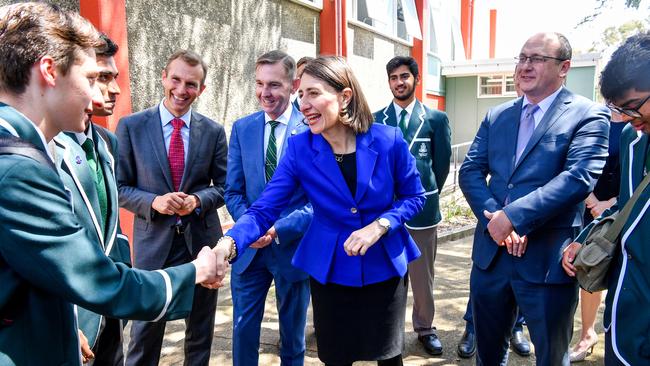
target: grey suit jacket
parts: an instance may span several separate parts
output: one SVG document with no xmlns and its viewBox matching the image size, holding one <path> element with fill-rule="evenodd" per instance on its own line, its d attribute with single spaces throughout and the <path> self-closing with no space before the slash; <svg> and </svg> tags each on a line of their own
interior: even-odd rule
<svg viewBox="0 0 650 366">
<path fill-rule="evenodd" d="M 116 132 L 120 146 L 118 170 L 119 205 L 135 214 L 133 238 L 134 267 L 146 269 L 157 269 L 162 267 L 171 249 L 174 232 L 172 227 L 176 224 L 177 218 L 172 215 L 162 215 L 153 210 L 151 206 L 155 197 L 174 191 L 158 108 L 158 105 L 123 118 L 119 122 Z M 180 191 L 198 196 L 202 206 L 191 214 L 180 218 L 185 228 L 185 239 L 191 254 L 195 257 L 204 245 L 213 246 L 222 233 L 217 211 L 224 203 L 223 194 L 226 174 L 227 152 L 227 144 L 224 129 L 221 125 L 198 113 L 192 112 L 191 117 L 189 147 L 183 176 L 180 187 Z"/>
</svg>

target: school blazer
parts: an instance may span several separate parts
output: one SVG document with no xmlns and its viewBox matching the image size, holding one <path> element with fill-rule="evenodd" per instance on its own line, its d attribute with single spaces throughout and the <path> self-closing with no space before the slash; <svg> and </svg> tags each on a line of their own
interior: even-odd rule
<svg viewBox="0 0 650 366">
<path fill-rule="evenodd" d="M 331 147 L 321 135 L 314 135 L 309 131 L 289 138 L 287 150 L 273 177 L 258 200 L 251 206 L 228 233 L 235 240 L 239 255 L 274 223 L 299 186 L 303 189 L 313 207 L 313 219 L 294 255 L 292 264 L 306 272 L 321 283 L 333 283 L 357 287 L 383 281 L 392 277 L 405 275 L 408 263 L 420 255 L 419 250 L 403 225 L 422 209 L 425 200 L 424 192 L 414 159 L 398 129 L 374 123 L 368 132 L 356 135 L 357 190 L 352 195 L 335 160 Z M 380 217 L 389 219 L 391 226 L 390 230 L 362 256 L 347 256 L 342 245 L 352 232 L 369 224 Z"/>
</svg>

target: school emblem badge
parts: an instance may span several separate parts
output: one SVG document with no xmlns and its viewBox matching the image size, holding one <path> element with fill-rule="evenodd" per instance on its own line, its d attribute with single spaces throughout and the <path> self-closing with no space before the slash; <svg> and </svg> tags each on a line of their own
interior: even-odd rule
<svg viewBox="0 0 650 366">
<path fill-rule="evenodd" d="M 426 145 L 426 143 L 422 142 L 421 144 L 420 142 L 420 146 L 418 151 L 418 155 L 421 157 L 426 157 L 428 154 L 428 149 Z"/>
</svg>

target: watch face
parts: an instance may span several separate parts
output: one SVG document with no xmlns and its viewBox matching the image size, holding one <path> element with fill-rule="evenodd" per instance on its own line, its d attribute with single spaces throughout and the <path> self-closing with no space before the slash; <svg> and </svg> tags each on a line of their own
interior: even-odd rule
<svg viewBox="0 0 650 366">
<path fill-rule="evenodd" d="M 387 229 L 391 228 L 390 227 L 390 221 L 388 219 L 384 218 L 382 218 L 378 219 L 378 221 L 379 225 Z"/>
</svg>

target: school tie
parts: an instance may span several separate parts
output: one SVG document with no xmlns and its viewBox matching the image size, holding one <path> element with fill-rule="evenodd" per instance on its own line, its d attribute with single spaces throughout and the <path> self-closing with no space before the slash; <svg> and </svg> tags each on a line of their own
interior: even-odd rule
<svg viewBox="0 0 650 366">
<path fill-rule="evenodd" d="M 277 146 L 276 141 L 275 130 L 279 123 L 278 121 L 269 121 L 271 129 L 267 146 L 265 162 L 265 177 L 268 183 L 271 179 L 277 166 Z"/>
<path fill-rule="evenodd" d="M 108 207 L 107 196 L 102 167 L 97 162 L 93 141 L 88 137 L 81 146 L 85 153 L 88 166 L 92 176 L 93 176 L 99 202 L 101 217 L 100 216 L 102 230 L 104 230 L 104 225 L 106 221 Z"/>
<path fill-rule="evenodd" d="M 185 122 L 179 118 L 174 118 L 171 122 L 173 127 L 173 131 L 171 136 L 169 148 L 168 157 L 172 178 L 172 181 L 175 191 L 179 191 L 184 169 L 184 146 L 181 134 L 181 129 Z"/>
<path fill-rule="evenodd" d="M 404 136 L 405 138 L 406 136 L 407 129 L 406 124 L 406 120 L 407 112 L 404 108 L 400 113 L 400 118 L 399 123 L 398 125 Z"/>
<path fill-rule="evenodd" d="M 516 154 L 516 158 L 515 162 L 518 162 L 530 139 L 533 133 L 535 128 L 535 124 L 534 113 L 539 109 L 538 105 L 532 104 L 528 104 L 523 118 L 521 119 L 518 134 L 517 141 Z"/>
</svg>

